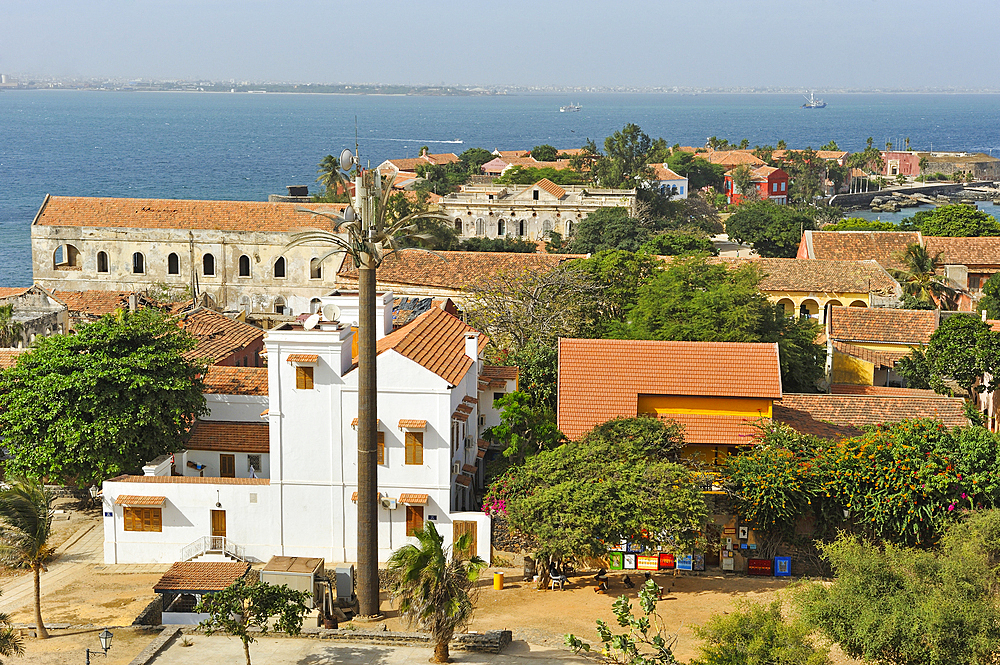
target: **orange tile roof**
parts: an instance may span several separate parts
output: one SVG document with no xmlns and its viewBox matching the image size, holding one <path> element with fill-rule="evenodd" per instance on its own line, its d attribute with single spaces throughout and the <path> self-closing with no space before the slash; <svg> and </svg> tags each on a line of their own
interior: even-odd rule
<svg viewBox="0 0 1000 665">
<path fill-rule="evenodd" d="M 946 237 L 924 236 L 924 242 L 929 255 L 933 256 L 939 253 L 942 263 L 972 266 L 1000 266 L 1000 237 Z"/>
<path fill-rule="evenodd" d="M 290 354 L 287 359 L 287 362 L 292 363 L 317 363 L 319 358 L 318 354 L 309 354 L 297 353 L 295 354 Z"/>
<path fill-rule="evenodd" d="M 530 151 L 524 150 L 497 150 L 492 153 L 500 157 L 505 159 L 512 158 L 524 158 L 530 156 Z"/>
<path fill-rule="evenodd" d="M 908 245 L 921 242 L 920 232 L 846 231 L 817 231 L 807 230 L 802 238 L 809 251 L 805 258 L 814 259 L 849 260 L 875 260 L 886 269 L 904 269 L 903 264 L 897 257 L 903 253 Z"/>
<path fill-rule="evenodd" d="M 649 165 L 654 172 L 656 179 L 661 181 L 668 180 L 682 180 L 687 179 L 683 176 L 681 176 L 673 171 L 664 163 L 655 163 Z"/>
<path fill-rule="evenodd" d="M 566 195 L 566 191 L 565 189 L 546 178 L 544 178 L 533 185 L 560 199 Z"/>
<path fill-rule="evenodd" d="M 427 153 L 415 158 L 390 159 L 385 161 L 391 163 L 398 171 L 415 172 L 417 166 L 422 164 L 443 165 L 460 161 L 459 157 L 453 153 L 447 153 L 431 154 Z"/>
<path fill-rule="evenodd" d="M 5 348 L 7 349 L 0 349 L 0 369 L 6 369 L 14 366 L 19 356 L 28 351 L 28 349 Z"/>
<path fill-rule="evenodd" d="M 757 429 L 754 425 L 757 419 L 752 419 L 742 416 L 708 415 L 700 414 L 657 414 L 660 419 L 676 421 L 684 427 L 683 433 L 684 441 L 688 444 L 726 445 L 731 446 L 753 444 L 758 433 Z"/>
<path fill-rule="evenodd" d="M 918 397 L 903 395 L 851 395 L 829 394 L 792 394 L 784 395 L 779 403 L 774 404 L 774 419 L 793 426 L 808 428 L 810 421 L 819 421 L 842 427 L 852 428 L 924 418 L 934 419 L 949 427 L 968 427 L 969 421 L 965 414 L 965 404 L 964 399 L 938 396 L 930 397 Z"/>
<path fill-rule="evenodd" d="M 66 304 L 70 313 L 81 314 L 98 317 L 122 309 L 127 309 L 129 305 L 128 299 L 135 292 L 127 291 L 112 291 L 90 290 L 76 291 L 52 290 L 53 296 Z"/>
<path fill-rule="evenodd" d="M 351 422 L 351 426 L 356 428 L 357 427 L 359 422 L 359 418 L 355 417 Z M 376 426 L 377 428 L 381 426 L 381 421 L 380 419 L 376 419 Z"/>
<path fill-rule="evenodd" d="M 300 207 L 316 210 L 342 210 L 347 204 L 302 204 L 247 201 L 221 201 L 48 196 L 36 218 L 35 225 L 104 228 L 133 228 L 198 229 L 240 232 L 289 232 L 320 226 L 328 228 L 323 219 L 295 210 Z"/>
<path fill-rule="evenodd" d="M 213 365 L 208 368 L 204 381 L 204 393 L 209 394 L 242 395 L 251 395 L 264 396 L 268 395 L 268 381 L 267 368 L 233 367 Z"/>
<path fill-rule="evenodd" d="M 751 397 L 775 399 L 781 396 L 780 368 L 776 344 L 747 343 L 568 339 L 559 339 L 558 380 L 558 426 L 569 438 L 575 439 L 596 425 L 616 417 L 636 416 L 638 394 L 720 397 Z"/>
<path fill-rule="evenodd" d="M 268 423 L 239 422 L 200 420 L 193 426 L 190 439 L 185 445 L 186 449 L 193 450 L 235 452 L 255 454 L 269 452 L 269 427 Z"/>
<path fill-rule="evenodd" d="M 418 419 L 400 419 L 398 425 L 398 429 L 424 429 L 427 425 L 427 421 Z"/>
<path fill-rule="evenodd" d="M 471 482 L 471 477 L 465 474 L 461 474 L 456 477 L 456 482 L 461 485 L 465 487 L 470 486 Z"/>
<path fill-rule="evenodd" d="M 718 164 L 724 166 L 736 166 L 745 164 L 753 166 L 763 166 L 765 162 L 748 151 L 735 151 L 714 151 L 697 155 L 705 159 L 713 164 Z"/>
<path fill-rule="evenodd" d="M 381 283 L 439 287 L 461 291 L 473 284 L 498 272 L 528 270 L 535 272 L 553 269 L 564 261 L 582 257 L 581 255 L 524 253 L 442 251 L 435 254 L 411 251 L 389 256 L 377 270 L 377 280 Z M 343 263 L 337 278 L 353 286 L 357 283 L 358 274 L 349 256 Z"/>
<path fill-rule="evenodd" d="M 174 563 L 154 586 L 154 592 L 173 591 L 221 591 L 245 575 L 251 568 L 250 563 L 240 562 L 207 562 L 186 561 Z"/>
<path fill-rule="evenodd" d="M 481 369 L 480 377 L 485 377 L 491 379 L 517 380 L 519 372 L 519 368 L 515 366 L 484 365 Z"/>
<path fill-rule="evenodd" d="M 129 507 L 152 506 L 163 506 L 167 498 L 163 496 L 131 495 L 119 495 L 115 500 L 115 504 Z"/>
<path fill-rule="evenodd" d="M 477 472 L 477 467 L 473 465 L 467 464 L 463 464 L 462 471 L 466 474 L 473 474 Z"/>
<path fill-rule="evenodd" d="M 880 386 L 876 386 L 845 384 L 832 384 L 829 391 L 834 394 L 873 395 L 891 395 L 917 397 L 942 397 L 932 390 L 928 390 Z"/>
<path fill-rule="evenodd" d="M 418 317 L 410 324 L 388 335 L 377 341 L 377 353 L 380 354 L 390 349 L 419 364 L 454 385 L 459 383 L 474 362 L 465 353 L 465 333 L 477 331 L 456 317 L 440 309 L 432 308 Z M 479 333 L 478 348 L 481 352 L 490 341 L 485 334 Z"/>
<path fill-rule="evenodd" d="M 429 494 L 411 493 L 400 493 L 399 502 L 401 503 L 413 505 L 427 505 L 429 498 Z"/>
<path fill-rule="evenodd" d="M 0 298 L 4 298 L 22 295 L 33 287 L 30 285 L 23 287 L 0 287 Z"/>
<path fill-rule="evenodd" d="M 236 485 L 269 485 L 269 479 L 259 478 L 232 478 L 185 476 L 151 476 L 123 475 L 108 480 L 107 482 L 137 483 L 172 484 L 213 484 Z"/>
<path fill-rule="evenodd" d="M 831 307 L 830 322 L 831 337 L 835 340 L 859 343 L 882 343 L 918 346 L 927 344 L 939 323 L 940 312 L 933 310 L 911 310 L 880 308 L 840 307 Z"/>
<path fill-rule="evenodd" d="M 178 325 L 197 339 L 197 346 L 183 355 L 187 360 L 210 360 L 214 362 L 223 362 L 233 354 L 240 352 L 263 338 L 264 332 L 261 328 L 227 317 L 217 312 L 202 307 L 179 316 Z"/>
<path fill-rule="evenodd" d="M 889 353 L 882 351 L 875 351 L 858 346 L 834 340 L 832 344 L 835 351 L 864 361 L 872 364 L 878 367 L 893 368 L 897 360 L 907 353 Z"/>
<path fill-rule="evenodd" d="M 463 397 L 463 402 L 474 405 L 478 404 L 478 398 L 467 395 Z"/>
<path fill-rule="evenodd" d="M 759 288 L 763 291 L 796 291 L 834 293 L 850 293 L 867 294 L 871 291 L 881 294 L 895 294 L 900 286 L 885 269 L 873 260 L 864 261 L 806 260 L 790 258 L 755 258 L 717 258 L 711 259 L 732 267 L 741 266 L 749 262 L 760 267 L 764 275 Z"/>
</svg>

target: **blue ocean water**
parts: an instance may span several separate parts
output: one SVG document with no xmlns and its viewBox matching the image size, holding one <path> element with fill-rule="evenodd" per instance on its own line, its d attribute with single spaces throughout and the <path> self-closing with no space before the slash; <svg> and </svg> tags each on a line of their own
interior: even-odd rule
<svg viewBox="0 0 1000 665">
<path fill-rule="evenodd" d="M 548 143 L 560 148 L 579 147 L 589 137 L 598 143 L 630 121 L 639 125 L 648 135 L 684 145 L 703 145 L 709 136 L 773 145 L 782 138 L 792 147 L 819 146 L 833 139 L 845 150 L 859 150 L 870 135 L 878 146 L 910 138 L 913 149 L 1000 151 L 1000 95 L 824 95 L 828 108 L 802 111 L 800 95 L 649 95 L 641 94 L 523 95 L 472 97 L 354 96 L 307 94 L 247 94 L 5 90 L 0 93 L 0 286 L 31 284 L 29 226 L 46 193 L 58 195 L 260 200 L 293 184 L 312 184 L 321 157 L 354 145 L 356 125 L 363 159 L 376 164 L 389 157 L 415 156 L 424 144 L 434 152 L 460 152 L 471 147 L 518 149 Z M 579 113 L 559 113 L 559 106 L 575 101 L 584 107 Z"/>
</svg>

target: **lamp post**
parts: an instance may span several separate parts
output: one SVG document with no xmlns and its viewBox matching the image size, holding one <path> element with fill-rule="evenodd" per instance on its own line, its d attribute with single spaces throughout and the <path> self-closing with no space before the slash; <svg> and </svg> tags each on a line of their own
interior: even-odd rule
<svg viewBox="0 0 1000 665">
<path fill-rule="evenodd" d="M 90 665 L 90 660 L 91 654 L 107 656 L 107 651 L 111 648 L 113 635 L 106 627 L 98 636 L 102 648 L 102 652 L 94 651 L 88 648 L 86 650 L 86 664 Z"/>
</svg>

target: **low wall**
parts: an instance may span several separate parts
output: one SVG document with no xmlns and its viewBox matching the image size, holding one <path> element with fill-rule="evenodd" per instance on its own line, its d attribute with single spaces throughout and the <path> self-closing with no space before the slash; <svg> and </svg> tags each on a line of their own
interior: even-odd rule
<svg viewBox="0 0 1000 665">
<path fill-rule="evenodd" d="M 949 184 L 928 185 L 917 187 L 892 187 L 861 193 L 837 194 L 829 199 L 829 204 L 847 208 L 870 206 L 872 198 L 891 196 L 895 193 L 908 194 L 944 194 L 955 193 L 963 189 L 965 185 L 960 183 L 947 183 Z M 984 185 L 993 183 L 969 183 L 970 186 Z"/>
<path fill-rule="evenodd" d="M 311 628 L 304 628 L 297 637 L 359 643 L 401 646 L 433 647 L 429 633 L 400 632 L 383 630 L 354 630 L 343 628 L 335 629 Z M 498 654 L 512 642 L 512 633 L 508 630 L 498 630 L 481 633 L 464 633 L 455 635 L 449 645 L 450 650 Z M 281 632 L 269 632 L 268 637 L 293 637 Z M 187 633 L 204 632 L 199 629 L 183 627 L 183 631 Z M 250 628 L 251 633 L 260 632 Z"/>
</svg>

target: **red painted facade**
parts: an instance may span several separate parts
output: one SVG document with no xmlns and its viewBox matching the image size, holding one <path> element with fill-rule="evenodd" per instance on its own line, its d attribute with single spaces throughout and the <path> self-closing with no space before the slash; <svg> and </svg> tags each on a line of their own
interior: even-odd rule
<svg viewBox="0 0 1000 665">
<path fill-rule="evenodd" d="M 770 200 L 775 203 L 783 205 L 787 203 L 789 177 L 782 169 L 764 166 L 753 171 L 755 183 L 760 200 Z M 728 202 L 733 205 L 738 205 L 743 201 L 743 197 L 735 190 L 731 171 L 725 174 L 725 192 Z"/>
</svg>

